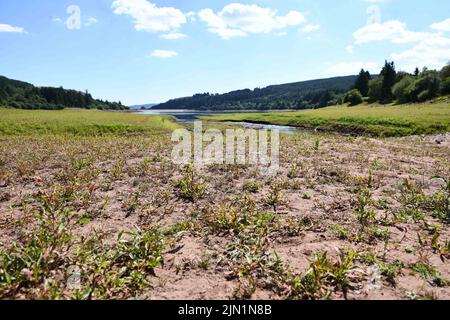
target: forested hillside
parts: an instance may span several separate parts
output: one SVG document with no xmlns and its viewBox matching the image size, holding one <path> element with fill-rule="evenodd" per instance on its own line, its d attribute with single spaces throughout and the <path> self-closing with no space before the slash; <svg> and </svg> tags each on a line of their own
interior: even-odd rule
<svg viewBox="0 0 450 320">
<path fill-rule="evenodd" d="M 25 82 L 9 79 L 0 75 L 0 107 L 4 107 L 26 109 L 55 109 L 74 108 L 97 109 L 102 109 L 119 110 L 128 109 L 120 102 L 112 102 L 95 99 L 87 92 L 82 92 L 78 91 L 52 87 L 37 87 L 31 84 Z"/>
<path fill-rule="evenodd" d="M 349 90 L 355 84 L 356 76 L 346 76 L 333 78 L 316 80 L 270 86 L 263 88 L 257 88 L 253 90 L 247 89 L 235 91 L 224 94 L 213 94 L 209 93 L 197 94 L 191 97 L 180 98 L 171 100 L 154 107 L 154 109 L 177 109 L 243 110 L 300 109 L 318 108 L 337 103 L 343 93 Z"/>
</svg>

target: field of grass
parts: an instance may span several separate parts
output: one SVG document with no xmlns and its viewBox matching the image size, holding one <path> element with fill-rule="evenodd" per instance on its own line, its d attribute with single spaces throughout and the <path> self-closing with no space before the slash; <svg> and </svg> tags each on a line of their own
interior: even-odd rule
<svg viewBox="0 0 450 320">
<path fill-rule="evenodd" d="M 172 117 L 168 116 L 149 116 L 127 113 L 110 112 L 93 110 L 69 109 L 57 111 L 36 110 L 32 111 L 12 109 L 0 109 L 0 135 L 22 135 L 57 134 L 81 136 L 125 135 L 156 134 L 177 128 L 177 126 Z"/>
<path fill-rule="evenodd" d="M 179 126 L 165 117 L 91 111 L 24 111 L 7 109 L 0 112 L 0 299 L 198 299 L 303 299 L 450 299 L 450 227 L 450 140 L 447 136 L 439 145 L 433 137 L 416 137 L 381 139 L 314 133 L 280 137 L 280 169 L 276 177 L 264 175 L 258 166 L 233 164 L 196 167 L 177 165 L 172 162 L 171 129 Z"/>
<path fill-rule="evenodd" d="M 376 105 L 363 105 L 354 107 L 340 106 L 321 109 L 295 112 L 280 112 L 256 114 L 230 114 L 206 116 L 202 119 L 216 121 L 244 121 L 268 124 L 287 125 L 322 131 L 337 132 L 355 134 L 361 134 L 379 137 L 401 136 L 442 133 L 450 132 L 450 101 L 442 100 L 437 102 L 411 105 L 390 105 L 386 106 Z"/>
</svg>

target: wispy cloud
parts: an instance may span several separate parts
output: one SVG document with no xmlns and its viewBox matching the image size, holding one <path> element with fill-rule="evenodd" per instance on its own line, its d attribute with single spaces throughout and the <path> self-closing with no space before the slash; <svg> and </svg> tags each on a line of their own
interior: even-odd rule
<svg viewBox="0 0 450 320">
<path fill-rule="evenodd" d="M 21 27 L 14 26 L 7 24 L 0 24 L 0 34 L 1 32 L 8 33 L 25 33 L 25 29 Z"/>
<path fill-rule="evenodd" d="M 184 39 L 188 37 L 187 35 L 182 33 L 178 33 L 174 32 L 175 33 L 171 33 L 160 35 L 160 38 L 167 40 L 179 40 Z"/>
<path fill-rule="evenodd" d="M 320 29 L 321 26 L 318 24 L 308 24 L 300 30 L 301 32 L 305 33 L 309 33 L 317 30 Z"/>
<path fill-rule="evenodd" d="M 450 18 L 445 20 L 444 21 L 432 24 L 431 27 L 432 29 L 443 32 L 449 32 L 450 30 Z"/>
<path fill-rule="evenodd" d="M 85 20 L 87 21 L 83 24 L 87 27 L 91 26 L 98 23 L 98 19 L 97 19 L 94 17 L 89 17 Z"/>
<path fill-rule="evenodd" d="M 165 59 L 172 58 L 176 57 L 178 54 L 176 51 L 166 50 L 153 50 L 149 55 L 153 57 Z"/>
</svg>

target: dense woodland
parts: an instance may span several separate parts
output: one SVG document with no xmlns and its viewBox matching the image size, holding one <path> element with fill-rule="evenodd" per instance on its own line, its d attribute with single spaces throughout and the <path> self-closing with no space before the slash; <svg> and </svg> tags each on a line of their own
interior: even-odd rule
<svg viewBox="0 0 450 320">
<path fill-rule="evenodd" d="M 417 68 L 413 74 L 408 73 L 401 71 L 397 72 L 394 62 L 386 62 L 379 76 L 373 79 L 367 71 L 361 70 L 353 88 L 344 97 L 344 102 L 350 103 L 350 105 L 357 105 L 363 102 L 365 97 L 370 102 L 378 102 L 384 104 L 395 102 L 399 104 L 421 102 L 433 99 L 439 96 L 450 95 L 450 63 L 439 71 L 425 68 L 421 71 Z"/>
<path fill-rule="evenodd" d="M 174 99 L 153 108 L 156 109 L 186 109 L 209 110 L 267 110 L 290 109 L 302 109 L 319 108 L 338 103 L 346 92 L 352 87 L 356 80 L 356 76 L 348 76 L 346 77 L 340 77 L 270 86 L 265 88 L 257 88 L 253 90 L 247 89 L 235 91 L 224 94 L 213 94 L 207 93 L 199 94 L 189 97 Z"/>
<path fill-rule="evenodd" d="M 0 76 L 0 107 L 5 107 L 25 109 L 40 109 L 55 110 L 67 108 L 103 109 L 114 110 L 121 110 L 128 109 L 120 102 L 112 102 L 94 99 L 90 93 L 64 89 L 62 87 L 58 88 L 50 87 L 37 87 L 25 82 L 13 80 Z"/>
</svg>

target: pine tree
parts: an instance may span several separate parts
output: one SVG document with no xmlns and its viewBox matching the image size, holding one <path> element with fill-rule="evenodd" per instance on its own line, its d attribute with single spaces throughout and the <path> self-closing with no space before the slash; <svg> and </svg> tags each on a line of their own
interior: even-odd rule
<svg viewBox="0 0 450 320">
<path fill-rule="evenodd" d="M 362 68 L 357 79 L 354 86 L 354 89 L 357 89 L 364 97 L 368 96 L 369 88 L 369 81 L 371 80 L 371 76 L 369 72 L 364 70 Z"/>
<path fill-rule="evenodd" d="M 389 102 L 393 100 L 393 96 L 392 89 L 396 82 L 396 76 L 397 76 L 394 62 L 390 62 L 386 61 L 384 66 L 380 74 L 382 76 L 381 99 L 383 103 Z"/>
<path fill-rule="evenodd" d="M 94 101 L 91 95 L 88 91 L 89 90 L 86 90 L 84 96 L 85 103 L 85 107 L 89 108 L 93 103 Z"/>
</svg>

